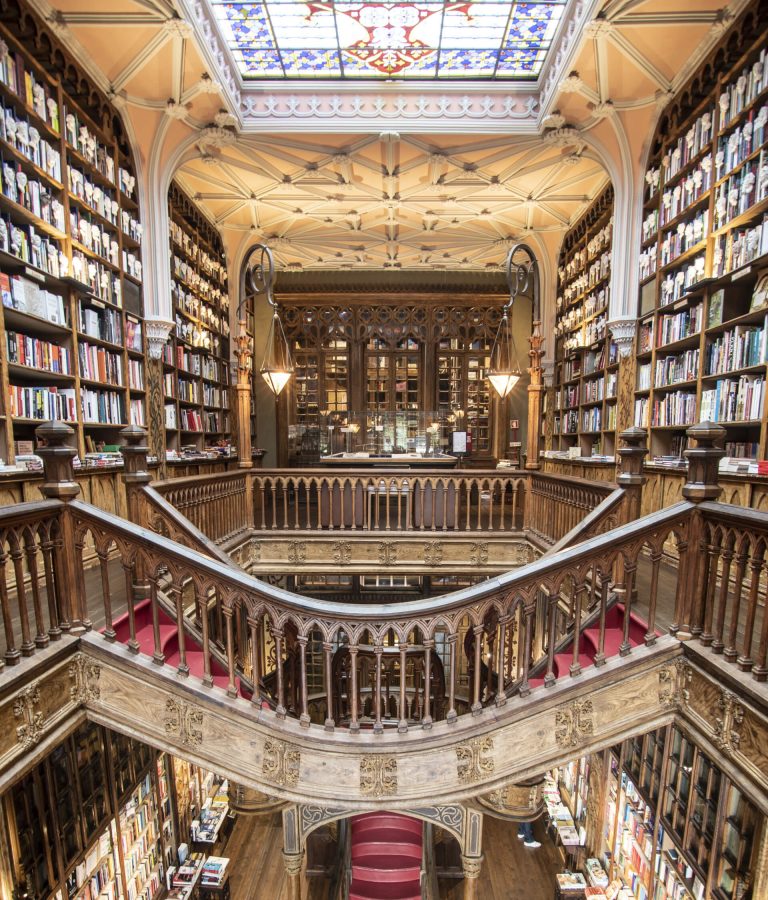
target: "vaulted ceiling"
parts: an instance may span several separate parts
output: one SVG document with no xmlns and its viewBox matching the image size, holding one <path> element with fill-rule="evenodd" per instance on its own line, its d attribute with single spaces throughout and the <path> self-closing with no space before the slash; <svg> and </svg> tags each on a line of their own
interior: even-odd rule
<svg viewBox="0 0 768 900">
<path fill-rule="evenodd" d="M 389 130 L 381 119 L 365 131 L 314 115 L 301 119 L 300 103 L 316 104 L 358 89 L 359 85 L 310 83 L 303 98 L 284 92 L 295 85 L 243 84 L 227 48 L 213 30 L 205 0 L 32 0 L 130 115 L 137 140 L 146 155 L 162 121 L 177 141 L 215 122 L 229 137 L 186 156 L 177 177 L 222 231 L 231 247 L 249 236 L 270 241 L 281 265 L 293 268 L 484 268 L 500 265 L 511 242 L 537 233 L 552 248 L 609 178 L 591 144 L 616 157 L 624 151 L 638 167 L 658 110 L 687 76 L 701 53 L 713 43 L 746 0 L 571 0 L 569 15 L 590 14 L 576 35 L 565 28 L 537 85 L 518 101 L 520 87 L 460 83 L 449 101 L 489 111 L 473 125 L 465 116 L 455 128 L 446 128 L 447 117 L 413 119 L 412 127 Z M 424 97 L 451 90 L 447 83 L 418 83 Z M 277 113 L 254 122 L 246 112 L 265 103 Z M 503 112 L 524 101 L 530 114 L 525 121 Z M 384 84 L 383 103 L 403 86 Z M 416 101 L 406 92 L 402 103 Z"/>
</svg>

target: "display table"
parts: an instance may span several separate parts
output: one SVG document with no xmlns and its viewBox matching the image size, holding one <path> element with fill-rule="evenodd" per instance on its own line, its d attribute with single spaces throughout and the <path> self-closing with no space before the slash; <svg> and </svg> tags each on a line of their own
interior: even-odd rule
<svg viewBox="0 0 768 900">
<path fill-rule="evenodd" d="M 586 880 L 582 874 L 572 872 L 556 873 L 557 886 L 556 887 L 555 900 L 584 900 L 587 885 Z"/>
<path fill-rule="evenodd" d="M 200 887 L 200 900 L 229 900 L 230 893 L 228 864 L 230 858 L 211 856 L 204 862 Z"/>
<path fill-rule="evenodd" d="M 197 897 L 197 890 L 201 875 L 205 858 L 202 853 L 192 853 L 188 859 L 173 873 L 171 888 L 167 896 L 167 900 L 192 900 Z"/>
</svg>

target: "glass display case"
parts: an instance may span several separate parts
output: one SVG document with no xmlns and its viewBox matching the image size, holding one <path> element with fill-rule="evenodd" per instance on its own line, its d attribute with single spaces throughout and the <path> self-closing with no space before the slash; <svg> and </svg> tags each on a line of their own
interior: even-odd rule
<svg viewBox="0 0 768 900">
<path fill-rule="evenodd" d="M 455 426 L 443 412 L 408 409 L 394 412 L 380 411 L 337 413 L 328 412 L 321 417 L 321 422 L 316 434 L 321 460 L 325 457 L 336 456 L 343 459 L 376 459 L 396 461 L 403 458 L 428 459 L 447 458 L 450 434 Z M 306 442 L 307 438 L 305 434 L 301 438 Z"/>
</svg>

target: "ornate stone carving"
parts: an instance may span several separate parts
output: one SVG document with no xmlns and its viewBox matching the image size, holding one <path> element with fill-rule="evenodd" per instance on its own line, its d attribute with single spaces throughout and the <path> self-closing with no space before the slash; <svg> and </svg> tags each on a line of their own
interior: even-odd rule
<svg viewBox="0 0 768 900">
<path fill-rule="evenodd" d="M 565 117 L 557 110 L 555 110 L 545 117 L 542 122 L 542 126 L 546 129 L 555 129 L 563 127 L 566 123 Z"/>
<path fill-rule="evenodd" d="M 573 748 L 579 746 L 585 738 L 594 734 L 593 711 L 593 705 L 591 700 L 574 700 L 559 707 L 555 712 L 555 736 L 558 746 L 565 748 Z"/>
<path fill-rule="evenodd" d="M 185 39 L 192 37 L 194 33 L 193 25 L 180 18 L 172 18 L 166 20 L 163 24 L 164 31 L 170 36 Z"/>
<path fill-rule="evenodd" d="M 151 359 L 158 360 L 162 358 L 163 348 L 167 342 L 169 334 L 174 325 L 173 322 L 157 318 L 144 318 L 144 324 L 147 343 L 148 354 Z"/>
<path fill-rule="evenodd" d="M 617 345 L 620 356 L 625 357 L 629 356 L 632 352 L 634 345 L 636 322 L 635 318 L 629 319 L 609 321 L 608 326 Z"/>
<path fill-rule="evenodd" d="M 689 687 L 692 676 L 692 671 L 689 665 L 682 659 L 678 659 L 671 665 L 663 667 L 658 673 L 659 683 L 658 697 L 660 705 L 664 707 L 680 709 L 687 704 L 689 697 Z"/>
<path fill-rule="evenodd" d="M 569 126 L 553 129 L 545 132 L 543 136 L 545 142 L 553 146 L 565 149 L 569 149 L 579 154 L 585 149 L 586 145 L 585 141 L 581 138 L 577 129 Z"/>
<path fill-rule="evenodd" d="M 261 560 L 261 551 L 262 553 L 261 543 L 255 541 L 251 543 L 249 550 L 249 560 L 250 564 L 258 564 Z"/>
<path fill-rule="evenodd" d="M 558 88 L 561 93 L 577 93 L 585 84 L 577 72 L 572 72 L 560 82 Z"/>
<path fill-rule="evenodd" d="M 592 116 L 597 119 L 602 119 L 611 117 L 615 115 L 617 111 L 616 108 L 611 100 L 607 100 L 597 103 L 592 109 Z"/>
<path fill-rule="evenodd" d="M 463 875 L 467 879 L 476 879 L 480 876 L 483 857 L 474 857 L 466 856 L 462 854 L 461 858 Z"/>
<path fill-rule="evenodd" d="M 215 125 L 209 125 L 201 130 L 197 142 L 197 146 L 200 151 L 204 152 L 213 148 L 219 148 L 231 146 L 237 142 L 237 136 L 233 130 Z"/>
<path fill-rule="evenodd" d="M 221 85 L 216 80 L 212 79 L 208 73 L 203 73 L 200 79 L 194 87 L 197 92 L 203 94 L 217 94 L 221 92 Z"/>
<path fill-rule="evenodd" d="M 340 564 L 347 564 L 351 562 L 352 546 L 349 541 L 336 541 L 331 546 L 331 554 L 335 563 Z"/>
<path fill-rule="evenodd" d="M 468 740 L 456 746 L 457 764 L 457 774 L 460 782 L 464 784 L 470 784 L 481 780 L 486 776 L 493 774 L 495 767 L 495 759 L 491 756 L 487 756 L 494 750 L 493 737 L 485 736 Z"/>
<path fill-rule="evenodd" d="M 203 0 L 194 0 L 191 4 L 192 12 L 191 20 L 200 43 L 206 52 L 204 58 L 208 58 L 214 65 L 214 70 L 223 80 L 232 101 L 237 107 L 241 101 L 241 93 L 239 87 L 239 80 L 235 75 L 229 63 L 229 59 L 225 48 L 221 45 L 218 31 Z"/>
<path fill-rule="evenodd" d="M 439 566 L 443 558 L 443 544 L 439 541 L 432 541 L 424 544 L 424 564 L 431 567 Z"/>
<path fill-rule="evenodd" d="M 297 877 L 301 873 L 303 862 L 303 852 L 295 853 L 287 853 L 283 850 L 283 857 L 286 874 L 290 877 Z"/>
<path fill-rule="evenodd" d="M 23 750 L 27 750 L 40 741 L 45 723 L 45 718 L 39 708 L 40 700 L 39 683 L 33 683 L 23 690 L 15 699 L 13 705 L 13 711 L 15 718 L 23 720 L 16 728 L 17 741 L 21 744 Z"/>
<path fill-rule="evenodd" d="M 203 737 L 202 732 L 197 726 L 201 726 L 203 722 L 203 712 L 184 701 L 169 697 L 166 702 L 166 716 L 164 724 L 165 734 L 176 739 L 185 746 L 194 747 L 200 746 Z"/>
<path fill-rule="evenodd" d="M 397 791 L 397 760 L 393 757 L 382 755 L 369 755 L 362 758 L 360 762 L 360 790 L 363 795 L 376 798 L 395 795 Z"/>
<path fill-rule="evenodd" d="M 221 128 L 234 128 L 237 123 L 237 118 L 231 113 L 225 110 L 222 110 L 214 116 L 214 123 Z"/>
<path fill-rule="evenodd" d="M 489 546 L 487 542 L 480 543 L 476 542 L 471 544 L 469 558 L 471 564 L 480 567 L 488 562 Z"/>
<path fill-rule="evenodd" d="M 185 105 L 177 102 L 173 99 L 169 99 L 166 104 L 164 111 L 165 115 L 172 119 L 181 120 L 185 119 L 189 111 Z"/>
<path fill-rule="evenodd" d="M 294 565 L 303 565 L 306 561 L 306 554 L 307 546 L 305 541 L 290 541 L 287 554 L 288 562 Z"/>
<path fill-rule="evenodd" d="M 738 699 L 732 692 L 723 689 L 716 706 L 721 715 L 714 714 L 714 742 L 723 752 L 730 755 L 739 749 L 741 735 L 735 728 L 741 725 L 744 719 L 744 708 L 738 703 Z"/>
<path fill-rule="evenodd" d="M 607 19 L 598 18 L 586 24 L 584 28 L 585 35 L 594 39 L 610 35 L 614 29 L 613 23 Z"/>
<path fill-rule="evenodd" d="M 378 555 L 380 564 L 384 566 L 391 566 L 397 563 L 398 557 L 398 548 L 396 543 L 391 541 L 382 541 L 378 543 Z"/>
<path fill-rule="evenodd" d="M 463 807 L 456 804 L 454 805 L 419 807 L 410 810 L 412 813 L 421 817 L 435 822 L 461 839 L 465 818 L 465 811 Z"/>
<path fill-rule="evenodd" d="M 277 739 L 266 739 L 264 747 L 264 754 L 262 768 L 262 774 L 279 786 L 296 786 L 299 780 L 300 772 L 300 751 L 292 745 Z"/>
<path fill-rule="evenodd" d="M 71 700 L 77 704 L 86 703 L 92 700 L 98 700 L 100 696 L 100 689 L 98 683 L 101 671 L 100 666 L 87 660 L 83 653 L 77 653 L 68 668 L 68 674 L 71 682 L 70 693 Z"/>
<path fill-rule="evenodd" d="M 327 820 L 344 816 L 349 810 L 344 807 L 328 807 L 317 805 L 309 804 L 299 806 L 300 814 L 300 825 L 302 835 L 306 834 Z"/>
</svg>

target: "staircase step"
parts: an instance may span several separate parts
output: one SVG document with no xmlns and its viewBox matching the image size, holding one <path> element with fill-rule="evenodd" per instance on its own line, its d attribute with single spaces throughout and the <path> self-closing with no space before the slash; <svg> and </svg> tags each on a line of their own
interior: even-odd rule
<svg viewBox="0 0 768 900">
<path fill-rule="evenodd" d="M 386 883 L 400 883 L 414 881 L 419 882 L 421 861 L 400 857 L 383 855 L 365 857 L 361 860 L 353 862 L 352 869 L 353 879 Z"/>
<path fill-rule="evenodd" d="M 397 884 L 365 882 L 360 882 L 353 880 L 350 887 L 349 900 L 423 900 L 419 880 L 414 884 Z"/>
<path fill-rule="evenodd" d="M 362 843 L 372 842 L 384 842 L 391 840 L 417 845 L 421 845 L 421 832 L 416 833 L 410 830 L 402 829 L 382 824 L 377 826 L 373 825 L 360 831 L 353 827 L 352 832 L 352 846 Z"/>
<path fill-rule="evenodd" d="M 356 834 L 361 833 L 375 827 L 394 827 L 420 836 L 422 832 L 422 823 L 418 820 L 393 813 L 371 813 L 354 817 L 351 823 Z"/>
<path fill-rule="evenodd" d="M 571 649 L 571 652 L 565 652 L 555 655 L 554 660 L 554 671 L 558 677 L 568 676 L 573 660 L 573 653 Z M 593 657 L 583 652 L 579 656 L 579 662 L 582 669 L 586 668 L 593 665 Z"/>
<path fill-rule="evenodd" d="M 369 857 L 379 858 L 383 856 L 404 857 L 410 859 L 416 859 L 420 861 L 422 856 L 422 850 L 421 843 L 415 843 L 408 840 L 407 836 L 399 835 L 391 839 L 375 840 L 370 839 L 355 843 L 353 834 L 353 843 L 351 852 L 352 860 L 357 862 Z"/>
<path fill-rule="evenodd" d="M 607 659 L 618 655 L 620 646 L 623 642 L 623 631 L 619 628 L 606 629 L 604 639 L 604 653 Z M 596 654 L 599 644 L 599 628 L 595 628 L 584 631 L 584 636 L 589 642 L 592 648 L 591 653 L 592 658 Z M 630 638 L 630 645 L 637 646 L 636 642 Z"/>
</svg>

